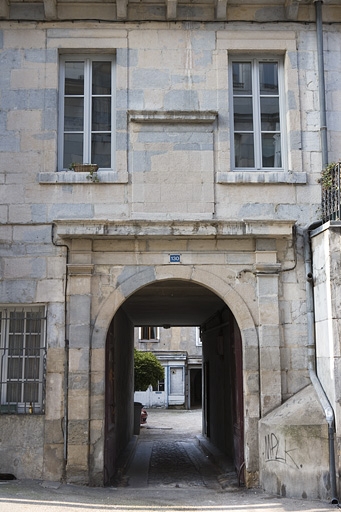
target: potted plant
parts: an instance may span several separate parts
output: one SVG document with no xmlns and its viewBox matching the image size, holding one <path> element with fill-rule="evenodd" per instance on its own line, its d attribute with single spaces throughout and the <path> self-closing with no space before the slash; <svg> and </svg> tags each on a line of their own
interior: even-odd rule
<svg viewBox="0 0 341 512">
<path fill-rule="evenodd" d="M 145 391 L 150 385 L 154 388 L 157 388 L 158 382 L 164 378 L 164 369 L 156 357 L 152 352 L 144 352 L 134 349 L 134 391 Z M 134 402 L 134 434 L 139 434 L 140 430 L 141 414 L 142 404 L 139 402 Z"/>
<path fill-rule="evenodd" d="M 75 172 L 84 172 L 93 173 L 97 172 L 97 171 L 99 167 L 97 164 L 85 163 L 80 163 L 74 162 L 70 164 L 69 168 Z"/>
<path fill-rule="evenodd" d="M 93 164 L 85 163 L 86 164 L 76 163 L 74 162 L 70 164 L 69 169 L 74 171 L 75 172 L 87 172 L 88 174 L 86 177 L 88 181 L 92 182 L 93 183 L 97 183 L 99 182 L 99 178 L 97 172 L 97 171 L 99 167 L 97 164 Z"/>
</svg>

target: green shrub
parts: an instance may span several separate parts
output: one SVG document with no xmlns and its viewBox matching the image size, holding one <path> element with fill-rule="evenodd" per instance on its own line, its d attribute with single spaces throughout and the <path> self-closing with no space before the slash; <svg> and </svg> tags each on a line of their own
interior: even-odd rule
<svg viewBox="0 0 341 512">
<path fill-rule="evenodd" d="M 144 352 L 134 349 L 134 387 L 135 391 L 145 391 L 151 384 L 154 389 L 158 387 L 158 382 L 164 378 L 164 369 L 154 354 L 150 352 Z"/>
</svg>

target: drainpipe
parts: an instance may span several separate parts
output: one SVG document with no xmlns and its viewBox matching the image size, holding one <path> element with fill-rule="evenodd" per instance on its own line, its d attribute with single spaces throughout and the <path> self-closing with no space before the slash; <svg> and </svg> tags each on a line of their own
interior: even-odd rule
<svg viewBox="0 0 341 512">
<path fill-rule="evenodd" d="M 310 237 L 310 231 L 320 225 L 322 222 L 317 222 L 304 229 L 304 245 L 306 277 L 307 314 L 308 332 L 308 365 L 311 382 L 313 384 L 325 413 L 326 420 L 328 424 L 329 458 L 329 466 L 332 498 L 330 503 L 335 504 L 340 503 L 337 497 L 336 484 L 335 451 L 334 435 L 335 427 L 335 418 L 333 409 L 318 378 L 316 371 L 316 350 L 315 327 L 314 302 L 313 289 L 312 256 Z M 326 97 L 324 65 L 323 44 L 322 0 L 315 0 L 316 22 L 316 31 L 318 62 L 319 102 L 320 108 L 320 131 L 322 162 L 322 170 L 328 165 L 328 150 L 327 131 L 326 108 Z"/>
<path fill-rule="evenodd" d="M 324 70 L 323 41 L 322 7 L 322 0 L 315 0 L 316 20 L 317 53 L 318 55 L 318 74 L 319 94 L 320 116 L 320 135 L 321 141 L 322 163 L 322 170 L 328 165 L 328 151 L 327 132 L 326 109 L 325 77 Z"/>
<path fill-rule="evenodd" d="M 335 427 L 335 421 L 334 412 L 318 377 L 316 371 L 316 348 L 315 323 L 313 285 L 312 260 L 312 255 L 310 239 L 310 234 L 311 230 L 321 225 L 321 221 L 317 221 L 306 228 L 303 233 L 304 241 L 304 253 L 306 276 L 306 292 L 307 314 L 308 340 L 308 364 L 309 376 L 317 394 L 321 405 L 323 409 L 328 426 L 329 460 L 329 465 L 331 492 L 331 504 L 338 504 L 339 502 L 337 495 L 336 484 L 335 451 L 334 435 Z"/>
</svg>

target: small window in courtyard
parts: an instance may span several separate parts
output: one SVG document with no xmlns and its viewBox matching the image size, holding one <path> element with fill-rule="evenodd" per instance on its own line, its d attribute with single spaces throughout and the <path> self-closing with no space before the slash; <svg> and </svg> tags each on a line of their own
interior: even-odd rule
<svg viewBox="0 0 341 512">
<path fill-rule="evenodd" d="M 45 309 L 40 307 L 24 308 L 20 307 L 16 308 L 0 308 L 0 391 L 1 395 L 0 413 L 26 413 L 30 414 L 43 412 L 43 403 L 46 349 L 45 344 L 45 330 L 46 324 Z"/>
<path fill-rule="evenodd" d="M 74 56 L 61 56 L 60 85 L 60 102 L 59 139 L 59 169 L 68 169 L 73 162 L 83 164 L 88 163 L 97 164 L 100 169 L 112 169 L 114 157 L 114 89 L 114 59 L 109 56 Z"/>
<path fill-rule="evenodd" d="M 165 391 L 165 383 L 164 379 L 159 381 L 158 382 L 158 386 L 157 391 L 161 392 Z"/>
<path fill-rule="evenodd" d="M 232 122 L 233 144 L 233 160 L 232 165 L 234 169 L 259 170 L 283 169 L 283 148 L 284 142 L 282 93 L 282 66 L 281 61 L 264 59 L 232 60 L 230 68 L 230 75 L 232 86 L 232 93 L 233 99 L 232 104 L 233 114 L 231 118 Z"/>
<path fill-rule="evenodd" d="M 148 326 L 143 326 L 145 327 L 140 327 L 139 334 L 139 341 L 154 341 L 158 342 L 159 340 L 159 329 L 158 327 Z"/>
</svg>

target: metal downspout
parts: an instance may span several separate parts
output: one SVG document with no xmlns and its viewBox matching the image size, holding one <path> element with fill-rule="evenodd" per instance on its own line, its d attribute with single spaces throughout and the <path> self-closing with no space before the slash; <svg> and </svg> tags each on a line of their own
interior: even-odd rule
<svg viewBox="0 0 341 512">
<path fill-rule="evenodd" d="M 329 458 L 329 463 L 331 490 L 332 495 L 331 504 L 338 504 L 336 485 L 335 450 L 334 438 L 335 424 L 335 419 L 334 412 L 317 375 L 316 370 L 316 350 L 315 327 L 314 301 L 313 290 L 312 257 L 310 238 L 310 231 L 315 227 L 321 224 L 321 222 L 317 222 L 304 229 L 304 245 L 306 276 L 307 313 L 308 333 L 308 365 L 311 382 L 313 384 L 325 413 L 326 420 L 328 424 Z M 316 22 L 316 37 L 317 43 L 318 65 L 319 102 L 320 110 L 320 129 L 322 168 L 323 170 L 328 164 L 328 149 L 327 130 L 326 107 L 325 73 L 323 49 L 322 0 L 315 0 Z"/>
<path fill-rule="evenodd" d="M 318 396 L 321 405 L 324 411 L 325 417 L 328 424 L 329 463 L 330 480 L 331 490 L 331 504 L 338 504 L 339 502 L 337 495 L 336 482 L 335 453 L 334 437 L 335 423 L 334 411 L 318 378 L 316 371 L 316 349 L 315 326 L 314 301 L 313 288 L 312 255 L 310 240 L 310 231 L 322 224 L 320 220 L 306 228 L 303 233 L 304 241 L 304 253 L 306 276 L 307 325 L 308 327 L 308 366 L 310 379 Z"/>
</svg>

